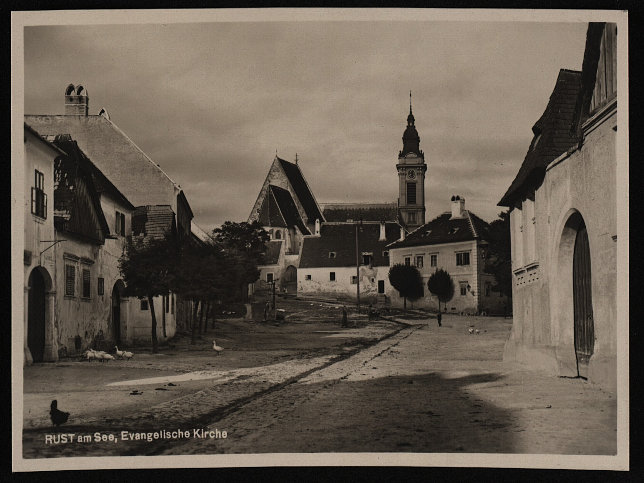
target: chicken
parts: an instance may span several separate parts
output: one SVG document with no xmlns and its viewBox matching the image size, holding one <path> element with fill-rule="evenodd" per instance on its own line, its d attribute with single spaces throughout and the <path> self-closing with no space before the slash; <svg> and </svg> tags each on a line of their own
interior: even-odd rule
<svg viewBox="0 0 644 483">
<path fill-rule="evenodd" d="M 57 405 L 57 400 L 52 400 L 50 407 L 50 417 L 53 425 L 58 426 L 64 423 L 68 420 L 70 414 L 69 412 L 65 412 L 58 410 Z"/>
<path fill-rule="evenodd" d="M 97 359 L 97 357 L 96 353 L 93 349 L 89 349 L 85 352 L 84 356 L 85 355 L 89 363 L 93 359 Z"/>
<path fill-rule="evenodd" d="M 477 335 L 480 333 L 479 329 L 476 329 L 475 332 Z"/>
<path fill-rule="evenodd" d="M 126 351 L 122 351 L 122 358 L 128 360 L 132 358 L 134 354 L 132 352 Z"/>
<path fill-rule="evenodd" d="M 102 356 L 103 360 L 107 361 L 114 360 L 115 360 L 114 356 L 111 356 L 113 355 L 107 353 L 103 353 Z"/>
<path fill-rule="evenodd" d="M 119 350 L 117 345 L 116 347 L 115 345 L 115 353 L 117 357 L 122 359 L 123 357 L 124 351 Z"/>
<path fill-rule="evenodd" d="M 215 350 L 216 351 L 218 355 L 224 350 L 223 348 L 217 345 L 215 340 L 213 340 L 213 350 Z"/>
<path fill-rule="evenodd" d="M 474 332 L 474 328 L 471 327 L 468 329 L 468 333 L 471 334 Z"/>
</svg>

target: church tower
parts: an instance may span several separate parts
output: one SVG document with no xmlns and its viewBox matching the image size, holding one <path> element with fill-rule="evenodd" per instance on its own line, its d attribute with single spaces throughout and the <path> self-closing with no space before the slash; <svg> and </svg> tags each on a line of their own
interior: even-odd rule
<svg viewBox="0 0 644 483">
<path fill-rule="evenodd" d="M 425 223 L 425 203 L 424 184 L 427 167 L 424 160 L 424 153 L 419 147 L 420 139 L 415 126 L 415 119 L 412 113 L 411 96 L 410 90 L 410 110 L 407 120 L 407 126 L 402 137 L 403 143 L 403 148 L 399 153 L 397 168 L 399 180 L 399 193 L 398 204 L 403 224 L 411 231 Z"/>
</svg>

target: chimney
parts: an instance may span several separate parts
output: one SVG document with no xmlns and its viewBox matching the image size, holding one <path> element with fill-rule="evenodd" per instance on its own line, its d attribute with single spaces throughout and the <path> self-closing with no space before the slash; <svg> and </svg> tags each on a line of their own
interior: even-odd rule
<svg viewBox="0 0 644 483">
<path fill-rule="evenodd" d="M 379 241 L 386 241 L 386 234 L 385 223 L 386 222 L 382 221 L 380 223 L 380 228 Z"/>
<path fill-rule="evenodd" d="M 88 94 L 84 87 L 79 84 L 76 88 L 73 84 L 69 84 L 65 91 L 65 115 L 69 115 L 88 116 L 88 103 L 89 99 Z"/>
<path fill-rule="evenodd" d="M 405 230 L 401 225 L 400 230 L 400 240 L 404 240 L 405 238 Z"/>
<path fill-rule="evenodd" d="M 450 219 L 462 218 L 464 214 L 464 207 L 465 199 L 460 197 L 459 194 L 451 197 L 451 212 L 452 214 Z"/>
<path fill-rule="evenodd" d="M 320 236 L 320 221 L 318 217 L 315 221 L 315 234 L 316 236 Z"/>
</svg>

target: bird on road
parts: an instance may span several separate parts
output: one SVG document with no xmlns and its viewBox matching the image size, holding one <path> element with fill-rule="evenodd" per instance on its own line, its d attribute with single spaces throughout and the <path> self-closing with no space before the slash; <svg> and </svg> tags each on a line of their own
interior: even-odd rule
<svg viewBox="0 0 644 483">
<path fill-rule="evenodd" d="M 57 405 L 57 400 L 52 400 L 50 407 L 50 417 L 52 422 L 54 426 L 58 426 L 64 423 L 68 420 L 70 414 L 69 412 L 65 412 L 58 410 Z"/>
<path fill-rule="evenodd" d="M 215 350 L 218 356 L 224 349 L 223 348 L 217 345 L 215 340 L 213 340 L 213 350 Z"/>
</svg>

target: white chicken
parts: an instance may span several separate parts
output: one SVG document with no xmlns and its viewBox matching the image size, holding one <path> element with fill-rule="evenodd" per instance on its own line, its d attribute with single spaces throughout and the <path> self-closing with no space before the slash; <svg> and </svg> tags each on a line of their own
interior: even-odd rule
<svg viewBox="0 0 644 483">
<path fill-rule="evenodd" d="M 117 357 L 122 359 L 123 357 L 124 351 L 119 350 L 117 345 L 116 347 L 115 345 L 115 353 Z"/>
<path fill-rule="evenodd" d="M 221 347 L 217 345 L 215 340 L 213 340 L 213 350 L 216 351 L 217 355 L 219 355 L 224 349 Z"/>
<path fill-rule="evenodd" d="M 132 352 L 126 351 L 122 351 L 122 358 L 128 360 L 132 358 L 134 354 Z"/>
<path fill-rule="evenodd" d="M 97 359 L 96 353 L 93 349 L 89 349 L 85 352 L 84 356 L 85 355 L 89 363 L 93 359 Z"/>
<path fill-rule="evenodd" d="M 103 353 L 102 355 L 102 359 L 106 361 L 115 360 L 114 356 L 111 356 L 113 355 L 107 353 Z"/>
<path fill-rule="evenodd" d="M 474 328 L 471 327 L 468 329 L 468 333 L 471 334 L 474 332 Z"/>
</svg>

